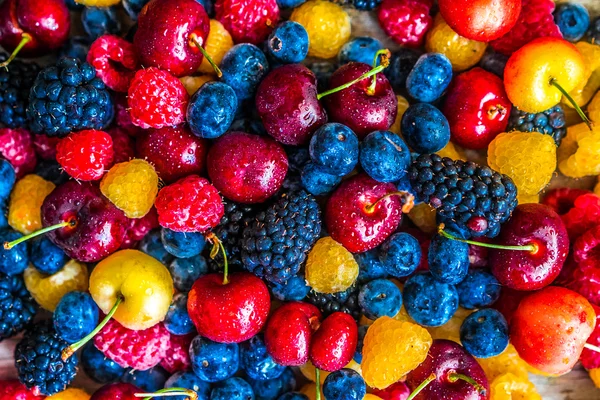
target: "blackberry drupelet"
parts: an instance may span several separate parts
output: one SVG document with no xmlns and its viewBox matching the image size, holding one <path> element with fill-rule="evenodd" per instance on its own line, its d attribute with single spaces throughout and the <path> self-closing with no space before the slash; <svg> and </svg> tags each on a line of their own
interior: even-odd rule
<svg viewBox="0 0 600 400">
<path fill-rule="evenodd" d="M 258 213 L 255 218 L 243 231 L 242 248 L 242 260 L 245 269 L 266 280 L 275 283 L 280 283 L 284 282 L 297 273 L 305 259 L 308 252 L 319 237 L 321 230 L 321 219 L 319 207 L 313 196 L 304 191 L 283 193 L 275 203 L 270 206 L 264 211 Z"/>
<path fill-rule="evenodd" d="M 354 0 L 353 3 L 354 8 L 364 11 L 369 11 L 373 10 L 379 6 L 381 4 L 382 0 Z"/>
<path fill-rule="evenodd" d="M 0 127 L 19 128 L 26 128 L 27 122 L 27 117 L 26 110 L 28 102 L 28 96 L 30 89 L 34 83 L 40 69 L 38 65 L 33 63 L 26 63 L 16 60 L 9 65 L 8 69 L 0 68 Z M 8 57 L 4 54 L 0 54 L 0 61 L 5 61 Z"/>
<path fill-rule="evenodd" d="M 557 105 L 547 110 L 536 114 L 525 112 L 514 107 L 512 109 L 507 128 L 507 131 L 517 130 L 523 132 L 530 132 L 534 131 L 549 135 L 555 140 L 558 147 L 566 133 L 566 124 L 564 111 L 561 105 Z"/>
<path fill-rule="evenodd" d="M 61 360 L 61 351 L 69 345 L 66 341 L 60 338 L 55 331 L 51 320 L 36 324 L 32 329 L 26 332 L 23 338 L 17 345 L 15 352 L 15 363 L 20 380 L 27 388 L 45 396 L 49 396 L 64 390 L 73 380 L 77 371 L 78 355 L 74 354 L 65 361 Z"/>
<path fill-rule="evenodd" d="M 410 167 L 408 175 L 417 197 L 426 202 L 436 209 L 440 220 L 455 229 L 464 232 L 464 236 L 478 236 L 496 237 L 500 230 L 500 224 L 504 223 L 510 216 L 517 203 L 517 190 L 515 185 L 509 177 L 498 173 L 486 166 L 482 167 L 472 162 L 466 162 L 439 156 L 435 154 L 424 154 L 417 157 Z"/>
<path fill-rule="evenodd" d="M 28 292 L 20 275 L 12 276 L 8 276 L 0 273 L 0 341 L 15 335 L 27 327 L 34 317 L 36 310 L 36 303 Z"/>
<path fill-rule="evenodd" d="M 62 137 L 73 131 L 89 129 L 101 129 L 107 126 L 114 116 L 113 103 L 109 93 L 103 82 L 96 75 L 96 71 L 90 64 L 71 58 L 62 58 L 54 65 L 41 71 L 31 89 L 29 96 L 29 104 L 27 108 L 27 114 L 30 119 L 30 127 L 33 132 Z"/>
<path fill-rule="evenodd" d="M 344 291 L 330 294 L 320 293 L 311 290 L 308 295 L 305 301 L 314 305 L 322 312 L 324 318 L 333 313 L 338 311 L 348 313 L 357 321 L 359 321 L 362 315 L 358 300 L 358 294 L 360 290 L 359 284 L 355 284 Z"/>
</svg>

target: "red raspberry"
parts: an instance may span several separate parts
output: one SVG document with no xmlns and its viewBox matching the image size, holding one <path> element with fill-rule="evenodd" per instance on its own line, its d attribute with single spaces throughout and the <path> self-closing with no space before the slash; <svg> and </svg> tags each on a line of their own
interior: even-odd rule
<svg viewBox="0 0 600 400">
<path fill-rule="evenodd" d="M 116 125 L 120 128 L 124 129 L 130 136 L 135 137 L 143 130 L 133 124 L 129 110 L 129 106 L 127 101 L 127 97 L 125 94 L 115 93 L 114 99 L 115 107 L 115 119 Z"/>
<path fill-rule="evenodd" d="M 184 123 L 189 97 L 188 93 L 182 83 L 172 74 L 154 67 L 137 71 L 128 91 L 128 103 L 133 124 L 142 128 L 160 128 L 168 126 L 175 126 Z"/>
<path fill-rule="evenodd" d="M 99 350 L 107 357 L 114 361 L 122 367 L 127 368 L 132 368 L 138 370 L 146 370 L 155 366 L 164 358 L 169 347 L 170 335 L 162 323 L 160 323 L 150 328 L 143 330 L 131 330 L 124 327 L 112 318 L 103 329 L 95 336 L 94 341 L 95 346 Z"/>
<path fill-rule="evenodd" d="M 15 170 L 18 179 L 34 170 L 37 163 L 36 153 L 33 144 L 32 136 L 30 132 L 24 129 L 19 128 L 15 129 L 4 128 L 0 130 L 0 155 L 9 161 Z"/>
<path fill-rule="evenodd" d="M 56 160 L 56 146 L 61 139 L 57 137 L 49 137 L 45 135 L 33 135 L 33 145 L 37 156 L 45 160 Z"/>
<path fill-rule="evenodd" d="M 600 353 L 586 348 L 584 348 L 579 359 L 584 367 L 589 370 L 595 368 L 600 368 Z M 596 314 L 596 322 L 595 327 L 592 333 L 588 339 L 587 339 L 586 343 L 596 346 L 600 346 L 600 307 L 592 304 L 592 308 L 593 307 Z"/>
<path fill-rule="evenodd" d="M 239 43 L 246 42 L 258 45 L 266 39 L 273 29 L 278 23 L 280 16 L 279 9 L 276 0 L 217 0 L 214 5 L 217 20 L 224 26 L 231 35 L 235 43 Z"/>
<path fill-rule="evenodd" d="M 522 0 L 522 9 L 518 20 L 515 26 L 505 35 L 500 38 L 490 42 L 491 47 L 496 51 L 506 55 L 510 55 L 523 46 L 536 38 L 545 37 L 554 37 L 563 38 L 560 30 L 554 21 L 553 12 L 555 8 L 555 4 L 553 0 Z"/>
<path fill-rule="evenodd" d="M 40 400 L 44 399 L 44 396 L 38 396 L 34 395 L 32 391 L 30 391 L 22 384 L 19 381 L 15 380 L 4 381 L 0 380 L 0 400 Z"/>
<path fill-rule="evenodd" d="M 191 175 L 161 189 L 155 201 L 160 226 L 179 232 L 203 232 L 218 225 L 224 213 L 224 207 L 220 196 L 217 190 L 207 179 L 195 175 Z"/>
<path fill-rule="evenodd" d="M 133 44 L 115 35 L 105 34 L 96 39 L 90 47 L 87 57 L 87 61 L 96 69 L 97 75 L 105 84 L 109 88 L 118 92 L 127 92 L 136 70 L 138 69 L 139 62 Z"/>
<path fill-rule="evenodd" d="M 586 231 L 599 224 L 600 224 L 600 197 L 592 193 L 588 193 L 580 196 L 576 198 L 571 209 L 565 214 L 561 216 L 567 230 L 571 242 L 574 242 L 577 237 L 578 237 Z"/>
<path fill-rule="evenodd" d="M 600 265 L 600 225 L 598 225 L 581 234 L 574 243 L 572 251 L 573 255 L 573 260 L 578 264 L 583 262 L 590 261 Z"/>
<path fill-rule="evenodd" d="M 96 130 L 85 130 L 71 133 L 60 141 L 56 147 L 57 151 L 56 159 L 65 171 L 75 179 L 86 181 L 97 180 L 101 178 L 112 162 L 114 154 L 113 149 L 113 142 L 111 137 L 107 132 Z"/>
<path fill-rule="evenodd" d="M 112 139 L 114 156 L 113 161 L 114 164 L 125 162 L 130 160 L 135 157 L 135 142 L 133 138 L 127 134 L 126 130 L 118 127 L 114 127 L 116 128 L 111 128 L 108 132 Z"/>
<path fill-rule="evenodd" d="M 433 4 L 433 0 L 384 0 L 379 8 L 378 17 L 380 25 L 387 35 L 400 44 L 409 47 L 420 47 L 428 30 L 432 25 L 433 20 L 430 14 L 430 10 Z"/>
<path fill-rule="evenodd" d="M 600 306 L 600 268 L 593 262 L 586 262 L 578 263 L 574 270 L 570 280 L 567 286 L 570 289 L 575 291 L 583 296 L 591 303 Z"/>
<path fill-rule="evenodd" d="M 139 241 L 140 241 L 152 230 L 159 227 L 158 220 L 158 216 L 155 208 L 153 206 L 148 213 L 143 218 L 133 218 L 129 219 L 129 225 L 126 230 L 125 237 L 121 245 L 120 249 L 128 249 L 135 248 Z"/>
<path fill-rule="evenodd" d="M 574 203 L 577 198 L 582 195 L 587 194 L 592 192 L 588 190 L 570 188 L 564 187 L 566 188 L 558 188 L 550 190 L 544 197 L 541 202 L 541 203 L 549 206 L 560 215 L 566 214 L 570 209 L 574 207 Z"/>
<path fill-rule="evenodd" d="M 191 363 L 189 352 L 190 345 L 192 340 L 196 335 L 193 333 L 186 335 L 171 335 L 171 340 L 169 349 L 167 349 L 166 355 L 160 363 L 161 366 L 171 374 L 182 371 L 186 371 L 190 369 Z"/>
</svg>

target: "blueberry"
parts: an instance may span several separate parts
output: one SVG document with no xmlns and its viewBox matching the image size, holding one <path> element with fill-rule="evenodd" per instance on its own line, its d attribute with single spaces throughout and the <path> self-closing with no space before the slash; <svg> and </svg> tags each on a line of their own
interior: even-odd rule
<svg viewBox="0 0 600 400">
<path fill-rule="evenodd" d="M 353 358 L 355 362 L 360 364 L 362 361 L 362 354 L 364 342 L 364 338 L 369 327 L 368 325 L 363 325 L 358 327 L 358 340 L 356 349 Z"/>
<path fill-rule="evenodd" d="M 488 271 L 481 269 L 471 269 L 468 273 L 464 280 L 456 286 L 459 298 L 459 303 L 461 307 L 468 309 L 475 309 L 490 306 L 500 297 L 501 286 L 497 279 Z"/>
<path fill-rule="evenodd" d="M 195 327 L 188 314 L 187 305 L 188 298 L 187 294 L 179 293 L 174 296 L 165 318 L 164 323 L 165 328 L 172 334 L 177 335 L 184 335 L 195 332 Z"/>
<path fill-rule="evenodd" d="M 250 378 L 246 379 L 253 389 L 255 394 L 256 400 L 275 400 L 284 393 L 294 390 L 296 383 L 295 375 L 291 368 L 286 368 L 282 374 L 278 378 L 267 380 L 255 380 Z"/>
<path fill-rule="evenodd" d="M 85 346 L 81 354 L 81 362 L 84 370 L 88 377 L 98 383 L 104 384 L 113 382 L 119 380 L 126 370 L 110 359 L 104 356 L 104 354 L 95 347 L 93 343 L 91 343 Z"/>
<path fill-rule="evenodd" d="M 209 400 L 211 388 L 209 383 L 204 381 L 199 378 L 192 372 L 177 372 L 170 377 L 165 384 L 165 388 L 181 388 L 190 389 L 196 392 L 198 396 L 198 400 Z M 176 396 L 171 398 L 174 400 L 185 400 L 189 398 L 186 396 Z"/>
<path fill-rule="evenodd" d="M 407 172 L 408 167 L 411 162 L 410 152 L 407 145 L 398 135 L 388 131 L 376 131 L 368 134 L 360 145 L 360 163 L 364 171 L 372 178 L 380 182 L 394 182 L 400 180 Z"/>
<path fill-rule="evenodd" d="M 187 119 L 191 132 L 200 138 L 215 139 L 221 136 L 228 130 L 232 123 L 237 110 L 238 102 L 235 92 L 229 85 L 219 82 L 207 82 L 198 89 L 191 98 L 187 110 Z"/>
<path fill-rule="evenodd" d="M 404 232 L 394 234 L 380 246 L 378 253 L 379 259 L 383 266 L 386 273 L 394 277 L 401 278 L 411 275 L 418 267 L 421 261 L 422 253 L 420 245 L 417 239 L 413 236 Z"/>
<path fill-rule="evenodd" d="M 173 255 L 166 250 L 161 240 L 161 230 L 155 230 L 148 233 L 141 241 L 139 245 L 139 250 L 153 257 L 159 261 L 163 264 L 168 265 L 173 258 Z"/>
<path fill-rule="evenodd" d="M 292 392 L 284 393 L 284 394 L 277 398 L 277 400 L 309 400 L 308 396 L 300 392 L 294 392 L 296 391 Z"/>
<path fill-rule="evenodd" d="M 285 367 L 276 363 L 267 351 L 267 349 L 261 333 L 248 340 L 240 344 L 240 366 L 250 378 L 257 380 L 266 380 L 278 378 L 284 371 Z"/>
<path fill-rule="evenodd" d="M 439 99 L 450 83 L 452 79 L 452 65 L 448 58 L 444 55 L 439 53 L 428 53 L 420 57 L 407 78 L 406 87 L 409 95 L 417 101 L 429 103 Z"/>
<path fill-rule="evenodd" d="M 200 3 L 204 8 L 209 17 L 212 18 L 215 16 L 214 4 L 214 0 L 196 0 L 196 2 Z"/>
<path fill-rule="evenodd" d="M 29 259 L 27 243 L 25 242 L 17 245 L 8 250 L 3 247 L 0 248 L 0 273 L 8 275 L 16 275 L 22 273 L 27 267 L 29 263 Z M 0 229 L 0 243 L 10 242 L 22 237 L 21 234 L 9 228 Z"/>
<path fill-rule="evenodd" d="M 305 0 L 277 0 L 277 3 L 280 9 L 292 9 L 297 7 L 307 1 Z"/>
<path fill-rule="evenodd" d="M 232 377 L 216 384 L 212 390 L 210 396 L 210 400 L 254 400 L 255 398 L 253 388 L 244 379 L 237 377 Z"/>
<path fill-rule="evenodd" d="M 222 81 L 232 87 L 235 92 L 239 102 L 253 98 L 259 84 L 269 71 L 269 65 L 265 55 L 257 46 L 247 43 L 243 43 L 234 46 L 226 53 L 221 62 L 220 67 L 223 75 Z"/>
<path fill-rule="evenodd" d="M 122 0 L 122 4 L 129 17 L 134 21 L 137 21 L 137 18 L 142 9 L 150 0 Z"/>
<path fill-rule="evenodd" d="M 190 356 L 192 367 L 196 375 L 206 382 L 218 382 L 233 376 L 239 368 L 239 349 L 238 344 L 234 343 L 227 344 L 214 342 L 209 339 L 198 336 L 192 340 L 190 347 Z"/>
<path fill-rule="evenodd" d="M 494 52 L 486 52 L 480 61 L 480 66 L 487 71 L 493 73 L 503 79 L 505 67 L 509 57 L 503 54 Z"/>
<path fill-rule="evenodd" d="M 274 283 L 271 288 L 271 291 L 275 298 L 281 301 L 301 301 L 306 297 L 310 290 L 310 286 L 307 285 L 304 277 L 297 276 L 293 276 L 284 283 Z"/>
<path fill-rule="evenodd" d="M 309 162 L 304 167 L 302 171 L 301 178 L 302 187 L 314 196 L 325 195 L 333 191 L 337 185 L 341 182 L 342 178 L 338 176 L 327 173 L 325 169 L 316 164 Z"/>
<path fill-rule="evenodd" d="M 94 330 L 99 320 L 99 309 L 89 293 L 74 291 L 64 295 L 58 304 L 53 315 L 53 320 L 56 331 L 60 337 L 69 343 L 73 343 L 78 341 L 86 336 Z"/>
<path fill-rule="evenodd" d="M 419 273 L 408 279 L 404 285 L 403 296 L 404 305 L 408 313 L 418 324 L 431 327 L 440 326 L 449 321 L 458 308 L 458 295 L 456 289 L 453 285 L 442 283 L 434 279 L 432 275 L 428 273 Z"/>
<path fill-rule="evenodd" d="M 9 197 L 13 187 L 16 181 L 16 176 L 15 171 L 12 165 L 8 161 L 4 159 L 0 159 L 0 200 L 3 201 L 7 200 Z"/>
<path fill-rule="evenodd" d="M 327 400 L 362 400 L 366 393 L 366 385 L 364 380 L 355 370 L 344 368 L 328 375 L 323 384 L 323 394 Z"/>
<path fill-rule="evenodd" d="M 380 278 L 386 278 L 388 275 L 385 265 L 380 261 L 377 248 L 366 252 L 355 254 L 354 256 L 359 266 L 359 274 L 357 280 L 360 282 L 366 282 Z"/>
<path fill-rule="evenodd" d="M 30 262 L 41 272 L 48 275 L 52 275 L 62 269 L 65 264 L 69 259 L 62 249 L 61 249 L 53 243 L 46 237 L 43 236 L 31 241 L 30 252 Z"/>
<path fill-rule="evenodd" d="M 82 36 L 73 36 L 68 39 L 60 50 L 59 57 L 63 57 L 76 58 L 81 62 L 85 62 L 88 54 L 91 43 L 90 38 Z"/>
<path fill-rule="evenodd" d="M 287 21 L 278 25 L 269 36 L 267 42 L 267 52 L 275 61 L 282 64 L 299 63 L 305 59 L 308 53 L 309 41 L 308 35 L 306 29 L 299 23 L 292 21 Z"/>
<path fill-rule="evenodd" d="M 557 5 L 557 6 L 554 12 L 554 19 L 562 34 L 564 39 L 572 42 L 576 42 L 584 36 L 590 25 L 590 16 L 588 11 L 583 5 L 575 3 L 565 3 Z"/>
<path fill-rule="evenodd" d="M 207 274 L 208 270 L 207 260 L 202 255 L 196 255 L 198 256 L 187 258 L 178 258 L 173 260 L 168 266 L 170 272 L 173 279 L 174 285 L 177 290 L 183 292 L 189 292 L 191 289 L 194 282 L 201 276 Z"/>
<path fill-rule="evenodd" d="M 428 253 L 428 257 L 429 269 L 433 277 L 440 282 L 447 283 L 455 285 L 461 282 L 467 276 L 469 265 L 469 245 L 463 242 L 456 240 L 449 239 L 441 235 L 437 234 L 431 240 Z"/>
<path fill-rule="evenodd" d="M 155 392 L 163 388 L 169 376 L 168 372 L 163 368 L 159 366 L 156 366 L 150 369 L 142 371 L 129 369 L 122 375 L 121 381 L 125 383 L 129 383 L 138 387 L 145 392 Z"/>
<path fill-rule="evenodd" d="M 352 171 L 358 163 L 359 155 L 359 141 L 357 136 L 351 129 L 344 125 L 339 123 L 328 123 L 318 128 L 310 140 L 309 153 L 312 161 L 323 168 L 327 172 L 334 175 L 341 176 L 346 175 Z"/>
<path fill-rule="evenodd" d="M 460 340 L 467 351 L 475 357 L 480 358 L 486 358 L 493 357 L 502 353 L 507 347 L 509 343 L 509 333 L 507 321 L 501 313 L 494 309 L 481 309 L 467 316 L 460 327 Z"/>
<path fill-rule="evenodd" d="M 188 258 L 196 256 L 200 254 L 206 245 L 206 241 L 203 235 L 197 232 L 177 232 L 166 228 L 162 228 L 161 233 L 161 241 L 166 251 L 178 258 Z"/>
<path fill-rule="evenodd" d="M 399 288 L 392 282 L 386 279 L 377 279 L 363 285 L 359 292 L 358 300 L 361 310 L 366 317 L 373 320 L 383 316 L 393 317 L 399 312 L 402 304 L 402 294 Z"/>
<path fill-rule="evenodd" d="M 393 88 L 397 92 L 404 91 L 406 88 L 406 81 L 408 76 L 414 67 L 420 56 L 420 55 L 416 50 L 405 48 L 401 48 L 393 53 L 390 61 L 390 65 L 383 71 Z"/>
<path fill-rule="evenodd" d="M 356 37 L 344 44 L 338 54 L 338 62 L 340 65 L 352 62 L 359 62 L 372 65 L 376 54 L 379 50 L 384 49 L 380 41 L 371 37 Z"/>
<path fill-rule="evenodd" d="M 93 40 L 105 34 L 114 34 L 118 35 L 120 33 L 121 25 L 118 19 L 115 7 L 86 7 L 83 11 L 81 16 L 83 27 L 88 36 Z"/>
<path fill-rule="evenodd" d="M 4 229 L 9 227 L 8 222 L 7 216 L 8 210 L 8 201 L 6 200 L 1 200 L 0 198 L 0 231 Z"/>
<path fill-rule="evenodd" d="M 446 146 L 450 139 L 450 130 L 448 121 L 439 109 L 427 103 L 419 103 L 409 106 L 403 116 L 401 122 L 401 131 L 408 145 L 416 152 L 420 154 L 434 153 L 440 150 Z"/>
</svg>

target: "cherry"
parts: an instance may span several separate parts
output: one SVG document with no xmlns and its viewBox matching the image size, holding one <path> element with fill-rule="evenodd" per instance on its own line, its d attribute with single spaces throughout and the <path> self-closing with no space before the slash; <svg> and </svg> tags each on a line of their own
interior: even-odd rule
<svg viewBox="0 0 600 400">
<path fill-rule="evenodd" d="M 138 400 L 142 398 L 169 397 L 179 395 L 179 398 L 185 398 L 191 400 L 198 400 L 198 395 L 194 390 L 183 388 L 171 388 L 159 390 L 153 393 L 144 393 L 143 390 L 129 383 L 112 383 L 104 386 L 97 390 L 89 400 Z"/>
<path fill-rule="evenodd" d="M 384 400 L 407 400 L 411 392 L 405 382 L 397 382 L 382 390 L 378 389 L 373 389 L 373 394 Z"/>
<path fill-rule="evenodd" d="M 356 322 L 351 315 L 343 312 L 334 312 L 323 321 L 313 336 L 310 345 L 310 360 L 316 368 L 331 372 L 340 370 L 352 360 L 358 341 L 358 330 Z"/>
<path fill-rule="evenodd" d="M 523 298 L 527 296 L 533 292 L 531 292 L 514 290 L 507 287 L 502 287 L 499 298 L 491 307 L 499 311 L 504 317 L 509 325 L 510 326 L 512 318 L 518 307 Z"/>
</svg>

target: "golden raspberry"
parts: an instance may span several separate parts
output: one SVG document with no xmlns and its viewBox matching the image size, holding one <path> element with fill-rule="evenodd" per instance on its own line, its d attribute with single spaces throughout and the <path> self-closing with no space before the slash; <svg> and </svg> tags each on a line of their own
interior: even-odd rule
<svg viewBox="0 0 600 400">
<path fill-rule="evenodd" d="M 597 124 L 600 124 L 600 90 L 593 98 L 589 105 L 587 109 L 588 113 L 588 117 Z"/>
<path fill-rule="evenodd" d="M 144 160 L 137 159 L 132 160 L 114 165 L 103 178 L 100 184 L 101 192 L 118 208 L 124 212 L 127 217 L 132 218 L 140 218 L 144 216 L 149 212 L 153 205 L 158 192 L 158 176 L 153 166 Z"/>
<path fill-rule="evenodd" d="M 388 317 L 380 317 L 368 329 L 364 339 L 362 367 L 363 376 L 368 386 L 379 389 L 383 389 L 399 380 L 406 374 L 414 369 L 425 360 L 432 342 L 431 336 L 427 330 L 416 324 L 398 321 Z"/>
<path fill-rule="evenodd" d="M 583 57 L 586 69 L 584 78 L 579 85 L 569 92 L 569 93 L 578 105 L 582 107 L 587 104 L 600 87 L 600 46 L 586 42 L 579 42 L 574 45 L 579 51 Z M 563 96 L 562 101 L 563 105 L 573 108 L 572 104 Z"/>
<path fill-rule="evenodd" d="M 469 310 L 459 307 L 457 311 L 448 322 L 441 326 L 437 327 L 428 327 L 427 329 L 431 335 L 434 340 L 439 339 L 444 339 L 451 340 L 455 342 L 460 344 L 460 328 L 465 318 L 473 312 L 473 310 Z"/>
<path fill-rule="evenodd" d="M 410 211 L 408 215 L 409 219 L 422 231 L 426 233 L 432 233 L 436 232 L 437 228 L 436 217 L 436 210 L 427 203 L 423 202 L 415 205 Z"/>
<path fill-rule="evenodd" d="M 528 366 L 521 358 L 512 344 L 511 344 L 500 354 L 493 357 L 482 359 L 476 359 L 484 371 L 489 382 L 491 382 L 498 377 L 504 374 L 509 373 L 520 379 L 528 379 Z"/>
<path fill-rule="evenodd" d="M 590 175 L 596 175 L 600 174 L 600 124 L 593 125 L 593 130 L 590 131 L 586 124 L 582 123 L 577 125 L 567 128 L 567 134 L 563 139 L 557 153 L 559 170 L 565 175 L 572 178 L 579 178 Z"/>
<path fill-rule="evenodd" d="M 390 131 L 398 135 L 401 135 L 401 120 L 405 112 L 409 106 L 408 100 L 404 97 L 400 95 L 397 95 L 397 102 L 398 106 L 397 111 L 396 118 L 389 130 Z"/>
<path fill-rule="evenodd" d="M 41 273 L 31 265 L 24 271 L 24 279 L 26 287 L 32 296 L 41 307 L 49 311 L 53 312 L 62 297 L 66 294 L 73 291 L 88 291 L 89 277 L 87 266 L 75 260 L 69 260 L 61 270 L 54 274 L 49 276 Z"/>
<path fill-rule="evenodd" d="M 293 10 L 290 20 L 301 24 L 306 29 L 309 39 L 309 46 L 308 55 L 314 57 L 326 59 L 332 58 L 336 56 L 343 45 L 349 40 L 351 32 L 351 21 L 349 16 L 342 7 L 332 2 L 325 0 L 309 0 Z"/>
<path fill-rule="evenodd" d="M 517 195 L 518 204 L 535 203 L 539 203 L 539 194 L 529 195 L 527 194 Z"/>
<path fill-rule="evenodd" d="M 343 291 L 349 288 L 355 281 L 358 275 L 359 267 L 352 254 L 342 245 L 329 237 L 320 238 L 308 255 L 305 270 L 305 277 L 308 284 L 315 291 L 321 293 L 335 293 Z"/>
<path fill-rule="evenodd" d="M 214 81 L 215 80 L 214 76 L 210 75 L 200 75 L 198 76 L 190 76 L 180 77 L 179 79 L 185 88 L 188 94 L 191 96 L 203 85 L 208 82 Z"/>
<path fill-rule="evenodd" d="M 106 7 L 118 4 L 122 1 L 120 0 L 75 0 L 76 3 L 84 5 L 90 7 Z"/>
<path fill-rule="evenodd" d="M 548 184 L 556 169 L 556 146 L 553 137 L 537 132 L 524 132 L 514 131 L 507 133 L 501 133 L 491 142 L 488 148 L 488 165 L 495 170 L 510 177 L 517 187 L 519 195 L 534 195 L 538 193 Z"/>
<path fill-rule="evenodd" d="M 74 388 L 70 388 L 63 391 L 46 398 L 46 400 L 89 400 L 91 396 L 84 391 L 80 389 Z"/>
<path fill-rule="evenodd" d="M 596 368 L 588 371 L 590 377 L 596 387 L 600 388 L 600 368 Z"/>
<path fill-rule="evenodd" d="M 450 158 L 454 160 L 461 160 L 466 161 L 467 159 L 463 149 L 451 142 L 449 142 L 446 146 L 436 153 L 441 157 L 446 157 Z"/>
<path fill-rule="evenodd" d="M 233 40 L 230 34 L 219 21 L 212 19 L 210 21 L 210 30 L 204 48 L 216 65 L 219 66 L 224 56 L 234 44 Z M 208 74 L 216 74 L 213 68 L 206 58 L 203 58 L 202 62 L 197 72 Z"/>
<path fill-rule="evenodd" d="M 11 193 L 9 204 L 8 217 L 8 222 L 11 227 L 17 231 L 26 235 L 42 228 L 40 209 L 45 198 L 55 187 L 53 183 L 45 180 L 39 176 L 34 174 L 30 174 L 17 181 Z"/>
<path fill-rule="evenodd" d="M 521 378 L 509 373 L 501 375 L 492 381 L 490 385 L 490 400 L 542 400 L 542 398 L 537 391 L 534 385 L 526 378 Z"/>
<path fill-rule="evenodd" d="M 443 54 L 450 60 L 454 71 L 463 71 L 473 66 L 479 62 L 483 56 L 487 47 L 486 43 L 475 41 L 461 36 L 454 31 L 444 20 L 440 13 L 435 18 L 433 26 L 426 36 L 426 50 L 429 52 L 435 52 Z"/>
</svg>

